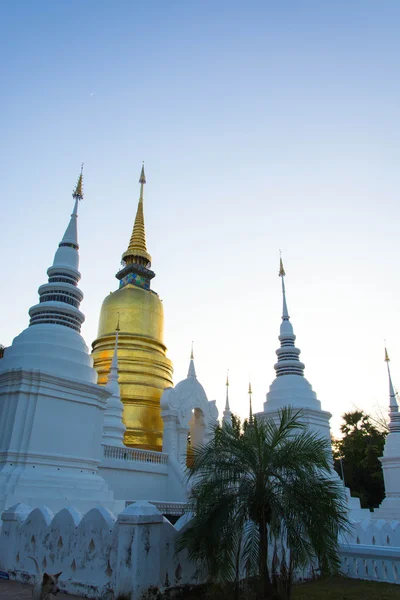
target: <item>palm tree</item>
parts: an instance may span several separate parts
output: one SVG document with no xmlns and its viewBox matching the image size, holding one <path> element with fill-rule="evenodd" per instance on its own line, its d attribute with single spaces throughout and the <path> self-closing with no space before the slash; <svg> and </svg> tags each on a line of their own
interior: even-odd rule
<svg viewBox="0 0 400 600">
<path fill-rule="evenodd" d="M 178 541 L 178 550 L 187 549 L 190 558 L 204 569 L 210 582 L 218 583 L 230 581 L 236 584 L 236 597 L 239 597 L 239 581 L 247 577 L 257 581 L 258 598 L 290 598 L 293 573 L 295 569 L 311 567 L 325 573 L 335 571 L 339 566 L 338 543 L 338 532 L 348 529 L 344 490 L 332 475 L 332 455 L 329 442 L 306 429 L 300 420 L 300 413 L 285 408 L 280 414 L 277 425 L 270 419 L 249 424 L 244 433 L 236 425 L 217 427 L 212 441 L 193 450 L 193 462 L 188 474 L 193 483 L 189 503 L 193 518 Z"/>
</svg>

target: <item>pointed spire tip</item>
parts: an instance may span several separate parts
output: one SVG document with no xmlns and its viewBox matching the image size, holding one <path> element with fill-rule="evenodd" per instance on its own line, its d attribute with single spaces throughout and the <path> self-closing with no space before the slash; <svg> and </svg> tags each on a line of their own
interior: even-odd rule
<svg viewBox="0 0 400 600">
<path fill-rule="evenodd" d="M 128 248 L 122 255 L 122 261 L 126 263 L 136 263 L 143 264 L 146 268 L 150 268 L 151 264 L 151 256 L 147 251 L 145 229 L 143 207 L 143 186 L 146 182 L 144 171 L 144 164 L 143 164 L 139 181 L 140 185 L 140 195 L 136 214 L 133 228 Z"/>
<path fill-rule="evenodd" d="M 286 275 L 285 270 L 283 264 L 282 257 L 280 257 L 280 264 L 279 275 L 280 277 L 284 277 Z"/>
<path fill-rule="evenodd" d="M 81 171 L 75 188 L 73 192 L 72 197 L 76 199 L 81 200 L 83 199 L 83 169 L 84 163 L 82 163 L 81 166 Z"/>
<path fill-rule="evenodd" d="M 143 162 L 140 176 L 139 183 L 144 184 L 146 184 L 146 180 L 144 168 L 144 160 Z"/>
</svg>

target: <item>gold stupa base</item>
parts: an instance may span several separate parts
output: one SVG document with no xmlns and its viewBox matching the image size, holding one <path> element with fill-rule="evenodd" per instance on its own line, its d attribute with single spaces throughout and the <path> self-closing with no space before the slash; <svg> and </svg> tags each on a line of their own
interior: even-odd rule
<svg viewBox="0 0 400 600">
<path fill-rule="evenodd" d="M 118 353 L 118 373 L 121 399 L 124 405 L 123 420 L 126 427 L 124 442 L 127 446 L 144 449 L 162 451 L 163 422 L 161 418 L 160 399 L 165 388 L 172 386 L 172 363 L 165 355 L 164 347 L 154 341 L 125 333 L 122 330 L 119 334 Z M 98 373 L 98 382 L 101 386 L 106 384 L 110 368 L 115 340 L 115 335 L 98 338 L 93 344 L 93 352 L 94 366 Z"/>
</svg>

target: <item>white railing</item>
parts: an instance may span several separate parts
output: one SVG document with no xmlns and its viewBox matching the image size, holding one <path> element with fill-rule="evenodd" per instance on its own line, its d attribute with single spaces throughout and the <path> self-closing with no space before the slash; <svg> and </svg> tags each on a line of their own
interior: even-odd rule
<svg viewBox="0 0 400 600">
<path fill-rule="evenodd" d="M 163 514 L 167 514 L 175 516 L 182 516 L 185 512 L 189 512 L 189 508 L 185 502 L 148 501 L 152 504 Z M 134 503 L 134 501 L 125 501 L 125 508 L 129 505 Z"/>
<path fill-rule="evenodd" d="M 155 464 L 168 464 L 168 454 L 160 452 L 133 448 L 112 446 L 103 444 L 104 457 L 113 459 L 130 461 L 145 462 Z"/>
<path fill-rule="evenodd" d="M 352 578 L 391 583 L 400 584 L 400 547 L 376 546 L 371 546 L 356 544 L 341 544 L 341 572 L 348 577 Z"/>
</svg>

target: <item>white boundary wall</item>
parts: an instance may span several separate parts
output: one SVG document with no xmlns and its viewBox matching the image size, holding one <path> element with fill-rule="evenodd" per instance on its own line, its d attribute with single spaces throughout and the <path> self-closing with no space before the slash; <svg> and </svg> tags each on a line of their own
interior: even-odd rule
<svg viewBox="0 0 400 600">
<path fill-rule="evenodd" d="M 11 579 L 32 583 L 38 579 L 35 564 L 29 557 L 35 557 L 42 571 L 53 573 L 61 572 L 60 587 L 66 592 L 98 600 L 110 600 L 121 595 L 137 600 L 149 587 L 162 589 L 195 582 L 195 567 L 186 559 L 186 553 L 175 554 L 175 541 L 178 535 L 178 530 L 184 527 L 188 517 L 184 516 L 174 526 L 149 502 L 137 502 L 130 505 L 117 517 L 104 508 L 94 508 L 83 516 L 73 508 L 64 508 L 55 515 L 46 507 L 32 509 L 25 505 L 19 504 L 5 511 L 2 516 L 2 528 L 0 536 L 0 569 L 9 573 Z"/>
<path fill-rule="evenodd" d="M 400 525 L 399 521 L 371 520 L 353 522 L 353 529 L 351 534 L 344 536 L 341 542 L 341 570 L 343 574 L 351 578 L 391 583 L 400 584 Z"/>
<path fill-rule="evenodd" d="M 196 577 L 196 567 L 188 561 L 186 553 L 175 554 L 175 540 L 191 518 L 187 513 L 173 526 L 150 502 L 140 501 L 129 505 L 118 517 L 102 507 L 92 509 L 83 516 L 73 508 L 64 508 L 55 515 L 46 507 L 33 509 L 20 503 L 2 514 L 2 528 L 0 536 L 0 570 L 7 571 L 12 579 L 32 583 L 37 580 L 36 568 L 29 556 L 34 556 L 38 562 L 41 570 L 53 573 L 62 571 L 60 582 L 64 591 L 99 600 L 111 600 L 121 595 L 135 600 L 139 600 L 147 590 L 157 588 L 161 590 L 181 585 L 201 583 Z M 352 532 L 341 540 L 341 567 L 343 574 L 352 578 L 400 584 L 400 522 L 368 521 L 354 522 Z"/>
</svg>

